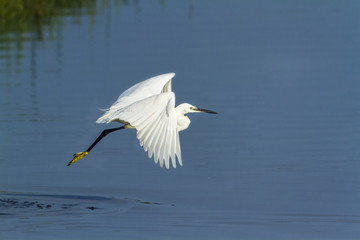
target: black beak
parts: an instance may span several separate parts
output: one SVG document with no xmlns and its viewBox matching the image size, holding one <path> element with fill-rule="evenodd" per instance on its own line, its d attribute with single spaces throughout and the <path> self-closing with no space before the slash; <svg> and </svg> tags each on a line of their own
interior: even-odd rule
<svg viewBox="0 0 360 240">
<path fill-rule="evenodd" d="M 217 112 L 205 109 L 200 108 L 196 108 L 195 110 L 201 112 L 209 113 L 214 114 L 219 114 Z"/>
</svg>

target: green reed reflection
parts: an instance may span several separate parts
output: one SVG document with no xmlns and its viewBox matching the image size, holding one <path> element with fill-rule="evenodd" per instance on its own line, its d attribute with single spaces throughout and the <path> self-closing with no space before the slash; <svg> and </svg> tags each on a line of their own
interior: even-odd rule
<svg viewBox="0 0 360 240">
<path fill-rule="evenodd" d="M 30 43 L 31 52 L 35 51 L 36 46 L 35 42 L 44 40 L 44 32 L 49 33 L 46 40 L 55 40 L 58 33 L 57 27 L 63 25 L 63 18 L 67 16 L 80 16 L 84 15 L 95 16 L 97 0 L 0 0 L 0 60 L 3 59 L 2 70 L 8 71 L 15 68 L 15 71 L 18 71 L 26 50 L 25 44 Z"/>
<path fill-rule="evenodd" d="M 113 9 L 115 9 L 114 13 L 121 14 L 120 9 L 127 7 L 133 7 L 136 14 L 141 14 L 142 9 L 141 6 L 146 0 L 142 1 L 138 0 L 0 0 L 0 72 L 5 72 L 10 74 L 14 72 L 20 72 L 24 69 L 30 70 L 31 74 L 31 78 L 36 78 L 37 49 L 39 48 L 39 42 L 49 41 L 55 43 L 55 57 L 57 62 L 61 62 L 62 43 L 64 28 L 69 24 L 79 24 L 87 23 L 89 27 L 89 38 L 94 37 L 94 29 L 97 17 L 100 15 L 105 15 L 104 29 L 106 30 L 106 36 L 108 36 L 110 31 L 110 22 Z M 164 9 L 166 5 L 166 0 L 157 0 L 152 3 L 157 3 Z M 193 0 L 189 0 L 189 18 L 192 14 Z M 29 61 L 24 59 L 29 56 Z M 31 66 L 23 66 L 28 63 Z"/>
<path fill-rule="evenodd" d="M 15 33 L 19 34 L 29 32 L 35 30 L 39 30 L 43 24 L 52 25 L 59 23 L 59 17 L 67 16 L 69 15 L 76 16 L 85 15 L 83 14 L 95 15 L 96 5 L 96 0 L 0 0 L 0 34 Z"/>
</svg>

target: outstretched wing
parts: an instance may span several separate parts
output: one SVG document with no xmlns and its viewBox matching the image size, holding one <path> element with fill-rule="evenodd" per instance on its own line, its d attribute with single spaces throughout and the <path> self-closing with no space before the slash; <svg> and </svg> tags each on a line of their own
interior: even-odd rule
<svg viewBox="0 0 360 240">
<path fill-rule="evenodd" d="M 172 166 L 176 169 L 176 155 L 180 165 L 182 166 L 181 151 L 180 147 L 179 134 L 177 128 L 177 121 L 175 109 L 175 95 L 172 91 L 151 96 L 136 102 L 124 108 L 117 110 L 114 114 L 118 119 L 129 123 L 137 129 L 137 137 L 139 140 L 141 145 L 148 154 L 149 158 L 154 157 L 155 164 L 159 162 L 161 167 L 165 164 L 166 168 L 169 168 L 171 157 Z"/>
<path fill-rule="evenodd" d="M 103 116 L 102 116 L 95 122 L 100 123 L 108 123 L 115 120 L 113 113 L 134 103 L 141 100 L 158 94 L 167 92 L 171 92 L 171 80 L 175 75 L 175 73 L 167 73 L 150 78 L 139 83 L 131 87 L 121 94 L 117 100 L 112 105 L 109 109 L 107 109 Z"/>
</svg>

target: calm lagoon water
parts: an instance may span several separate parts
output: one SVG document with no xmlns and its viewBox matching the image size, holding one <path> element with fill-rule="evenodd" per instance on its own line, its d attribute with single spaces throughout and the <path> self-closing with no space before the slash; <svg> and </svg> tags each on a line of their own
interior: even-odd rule
<svg viewBox="0 0 360 240">
<path fill-rule="evenodd" d="M 30 8 L 18 18 L 5 15 L 0 34 L 0 239 L 358 239 L 360 234 L 360 93 L 360 54 L 360 6 L 359 2 L 328 1 L 125 1 L 74 1 L 44 6 L 40 14 Z M 139 145 L 134 130 L 113 133 L 103 140 L 87 157 L 70 167 L 65 167 L 73 153 L 85 150 L 104 128 L 119 126 L 113 123 L 108 126 L 95 124 L 95 120 L 102 114 L 99 109 L 108 107 L 123 90 L 149 77 L 165 72 L 176 72 L 173 87 L 177 97 L 177 103 L 188 102 L 197 106 L 218 111 L 218 115 L 192 114 L 190 128 L 180 134 L 184 166 L 166 171 L 153 163 Z"/>
</svg>

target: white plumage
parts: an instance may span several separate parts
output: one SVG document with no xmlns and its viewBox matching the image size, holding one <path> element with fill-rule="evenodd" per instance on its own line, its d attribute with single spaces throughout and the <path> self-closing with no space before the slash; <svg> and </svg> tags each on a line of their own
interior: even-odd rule
<svg viewBox="0 0 360 240">
<path fill-rule="evenodd" d="M 69 165 L 87 155 L 90 150 L 105 136 L 109 133 L 113 131 L 125 128 L 135 128 L 137 131 L 137 136 L 141 145 L 148 154 L 149 158 L 154 158 L 155 163 L 159 163 L 162 168 L 164 164 L 166 168 L 170 168 L 170 158 L 173 167 L 176 168 L 176 158 L 182 167 L 182 161 L 179 135 L 179 131 L 185 130 L 190 125 L 190 119 L 185 114 L 192 112 L 200 112 L 217 113 L 212 111 L 198 108 L 187 103 L 181 104 L 175 108 L 175 95 L 171 88 L 171 80 L 175 76 L 174 72 L 153 77 L 137 84 L 131 87 L 121 94 L 117 100 L 105 112 L 96 122 L 99 123 L 108 123 L 114 121 L 124 124 L 122 128 L 104 130 L 104 131 L 86 152 L 81 152 L 74 155 L 74 159 L 67 165 Z"/>
<path fill-rule="evenodd" d="M 158 95 L 161 93 L 170 92 L 172 91 L 171 86 L 171 79 L 175 76 L 174 72 L 153 77 L 136 84 L 128 89 L 122 93 L 109 109 L 107 109 L 105 114 L 96 121 L 98 123 L 108 123 L 118 118 L 116 115 L 117 111 L 130 105 L 136 102 L 152 96 Z"/>
<path fill-rule="evenodd" d="M 175 95 L 172 91 L 171 86 L 171 79 L 176 75 L 173 73 L 168 73 L 151 78 L 141 82 L 130 88 L 120 95 L 116 102 L 95 122 L 100 123 L 108 123 L 112 121 L 117 121 L 125 124 L 129 124 L 137 130 L 137 136 L 141 145 L 148 154 L 150 159 L 153 155 L 155 163 L 159 163 L 161 167 L 165 164 L 166 168 L 169 168 L 169 158 L 171 158 L 172 166 L 176 169 L 176 156 L 180 165 L 182 165 L 181 150 L 180 145 L 179 134 L 177 128 L 177 120 L 175 108 Z"/>
</svg>

